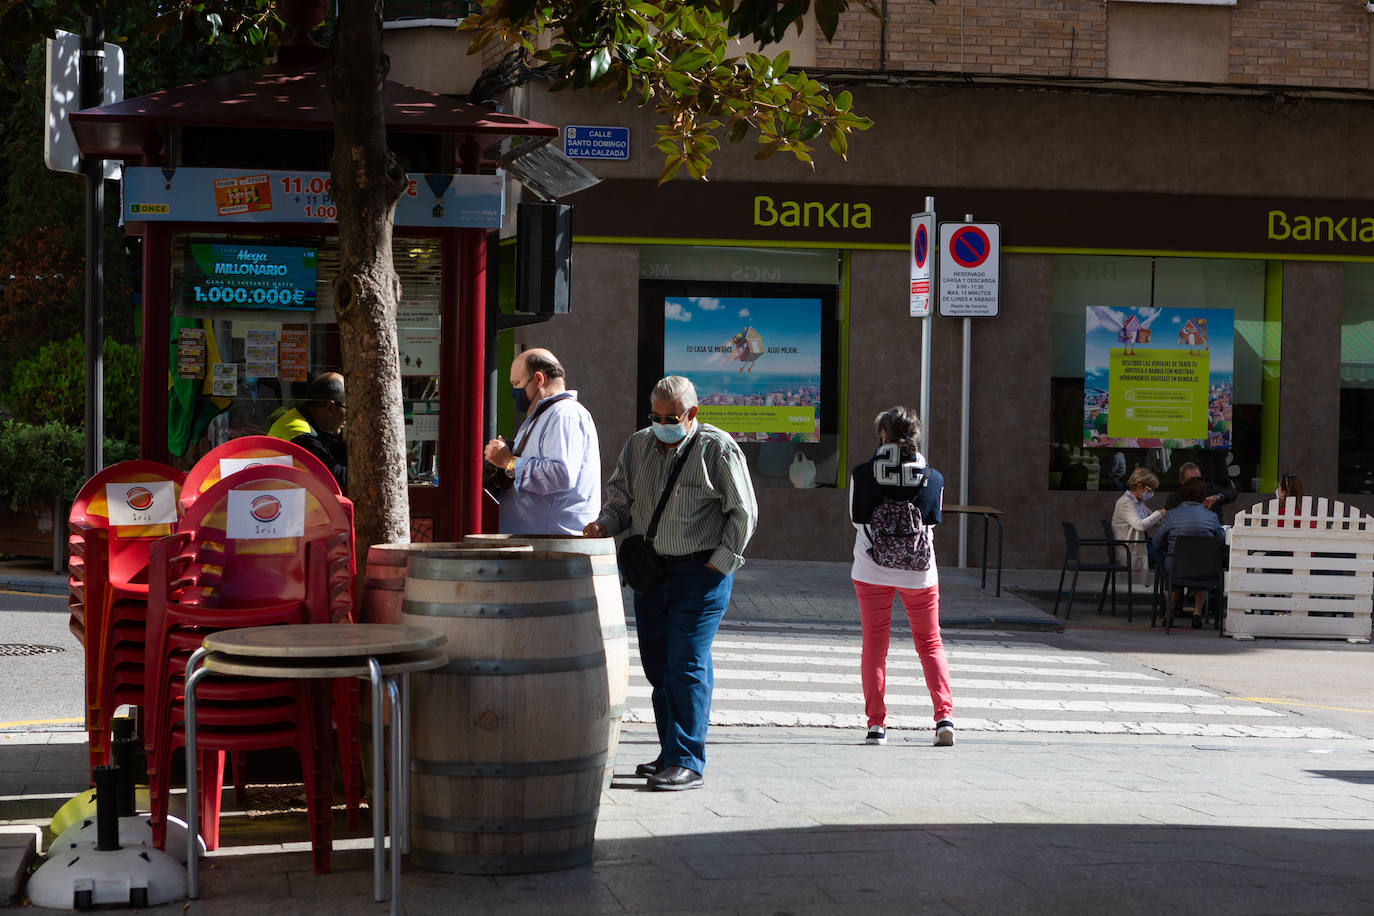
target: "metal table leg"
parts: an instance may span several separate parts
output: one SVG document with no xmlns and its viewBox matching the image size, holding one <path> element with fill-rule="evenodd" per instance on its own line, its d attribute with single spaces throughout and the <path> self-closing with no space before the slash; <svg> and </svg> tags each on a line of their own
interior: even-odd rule
<svg viewBox="0 0 1374 916">
<path fill-rule="evenodd" d="M 187 809 L 187 899 L 198 899 L 199 818 L 198 805 L 198 761 L 195 706 L 195 686 L 208 673 L 207 669 L 197 667 L 208 652 L 201 646 L 193 652 L 187 663 L 184 690 L 184 707 L 187 769 L 186 789 Z M 168 771 L 161 777 L 169 782 L 171 775 Z"/>
<path fill-rule="evenodd" d="M 383 704 L 383 690 L 380 664 L 374 656 L 368 662 L 372 709 L 373 774 L 372 789 L 374 856 L 374 901 L 381 902 L 386 900 L 384 839 L 386 826 L 384 818 L 386 777 L 384 755 L 382 714 Z"/>
<path fill-rule="evenodd" d="M 400 840 L 402 854 L 410 854 L 410 797 L 411 783 L 409 762 L 411 758 L 410 744 L 411 698 L 411 674 L 407 672 L 401 675 L 401 701 L 402 721 L 400 725 L 401 733 L 401 754 L 398 760 L 398 765 L 401 770 L 401 794 L 399 802 L 402 816 Z"/>
<path fill-rule="evenodd" d="M 391 821 L 390 865 L 391 871 L 391 916 L 398 916 L 399 911 L 401 855 L 402 791 L 401 755 L 402 751 L 402 712 L 398 689 L 394 677 L 389 677 L 386 681 L 392 724 L 390 740 L 391 760 L 390 791 Z"/>
</svg>

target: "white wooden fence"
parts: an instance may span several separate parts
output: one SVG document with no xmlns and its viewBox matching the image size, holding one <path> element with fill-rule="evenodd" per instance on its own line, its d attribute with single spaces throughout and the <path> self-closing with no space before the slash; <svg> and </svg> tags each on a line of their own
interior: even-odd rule
<svg viewBox="0 0 1374 916">
<path fill-rule="evenodd" d="M 1340 502 L 1304 497 L 1299 501 L 1289 497 L 1280 515 L 1280 500 L 1273 499 L 1238 513 L 1227 536 L 1230 552 L 1226 582 L 1227 610 L 1224 633 L 1240 640 L 1260 637 L 1342 638 L 1359 643 L 1370 641 L 1372 609 L 1374 602 L 1374 518 Z"/>
</svg>

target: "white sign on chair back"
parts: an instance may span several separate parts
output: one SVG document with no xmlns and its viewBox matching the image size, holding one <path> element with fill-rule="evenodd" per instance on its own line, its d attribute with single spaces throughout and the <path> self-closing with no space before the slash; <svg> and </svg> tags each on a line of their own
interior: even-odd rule
<svg viewBox="0 0 1374 916">
<path fill-rule="evenodd" d="M 233 539 L 260 539 L 298 537 L 304 534 L 305 508 L 305 490 L 301 488 L 284 489 L 233 490 L 229 492 L 227 535 Z"/>
</svg>

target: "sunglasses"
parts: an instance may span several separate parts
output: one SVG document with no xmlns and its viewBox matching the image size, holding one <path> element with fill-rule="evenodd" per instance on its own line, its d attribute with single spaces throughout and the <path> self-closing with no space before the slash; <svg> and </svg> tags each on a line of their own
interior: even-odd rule
<svg viewBox="0 0 1374 916">
<path fill-rule="evenodd" d="M 660 424 L 675 425 L 681 423 L 684 417 L 679 416 L 661 416 L 655 413 L 651 412 L 646 415 L 650 421 L 655 424 Z"/>
</svg>

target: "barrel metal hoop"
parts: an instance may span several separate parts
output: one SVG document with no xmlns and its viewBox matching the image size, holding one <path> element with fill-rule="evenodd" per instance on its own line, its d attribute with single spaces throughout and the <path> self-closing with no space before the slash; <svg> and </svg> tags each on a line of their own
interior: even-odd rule
<svg viewBox="0 0 1374 916">
<path fill-rule="evenodd" d="M 513 551 L 511 560 L 438 558 L 418 554 L 410 558 L 408 577 L 414 579 L 452 581 L 480 580 L 519 581 L 569 580 L 592 577 L 591 564 L 587 556 L 577 555 L 558 559 L 518 560 L 519 553 Z"/>
<path fill-rule="evenodd" d="M 522 833 L 562 830 L 596 822 L 599 807 L 594 805 L 590 810 L 567 815 L 538 818 L 508 818 L 500 819 L 478 818 L 449 818 L 415 813 L 411 815 L 412 824 L 417 828 L 462 833 L 475 833 L 491 835 L 504 835 Z"/>
<path fill-rule="evenodd" d="M 576 656 L 539 659 L 504 659 L 488 660 L 452 659 L 442 667 L 434 669 L 434 673 L 456 675 L 495 676 L 549 674 L 587 670 L 604 667 L 605 657 L 604 651 Z"/>
<path fill-rule="evenodd" d="M 372 590 L 403 591 L 405 586 L 405 579 L 381 579 L 368 577 L 366 580 L 366 588 Z"/>
<path fill-rule="evenodd" d="M 513 856 L 487 856 L 439 853 L 412 847 L 411 859 L 416 865 L 430 870 L 461 874 L 480 874 L 501 875 L 539 873 L 566 869 L 589 863 L 592 859 L 592 843 L 584 847 L 563 852 Z"/>
<path fill-rule="evenodd" d="M 482 777 L 497 778 L 551 776 L 605 768 L 607 754 L 603 752 L 577 758 L 543 761 L 460 762 L 413 759 L 411 763 L 412 773 L 419 775 L 454 777 Z"/>
<path fill-rule="evenodd" d="M 508 619 L 567 616 L 586 613 L 597 613 L 597 600 L 593 597 L 580 599 L 510 605 L 496 604 L 471 604 L 405 600 L 402 606 L 403 613 L 434 617 Z"/>
</svg>

